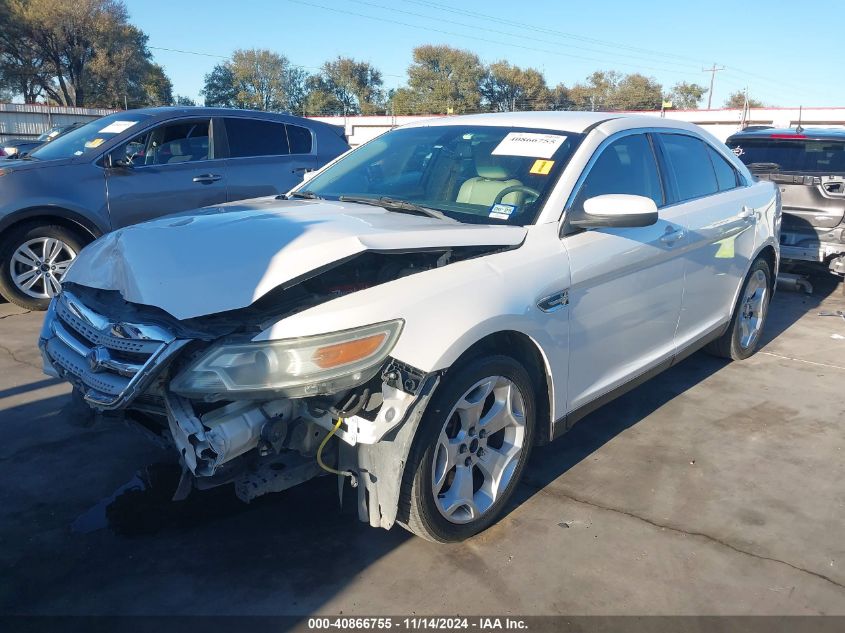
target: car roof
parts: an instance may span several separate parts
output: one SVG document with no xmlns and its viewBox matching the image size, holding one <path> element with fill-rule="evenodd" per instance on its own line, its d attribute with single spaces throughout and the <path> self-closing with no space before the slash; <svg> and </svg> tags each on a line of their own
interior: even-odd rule
<svg viewBox="0 0 845 633">
<path fill-rule="evenodd" d="M 565 131 L 576 133 L 585 133 L 605 122 L 614 121 L 617 127 L 621 123 L 623 127 L 637 128 L 642 127 L 669 127 L 699 131 L 699 127 L 680 120 L 668 119 L 636 113 L 620 112 L 561 111 L 532 111 L 528 112 L 516 112 L 494 113 L 448 116 L 420 120 L 407 124 L 402 127 L 421 127 L 435 125 L 481 125 L 511 127 L 521 127 Z"/>
<path fill-rule="evenodd" d="M 845 128 L 802 128 L 800 131 L 796 128 L 779 128 L 769 127 L 767 128 L 759 128 L 739 131 L 728 138 L 728 141 L 746 138 L 764 138 L 793 139 L 832 140 L 845 140 Z"/>
<path fill-rule="evenodd" d="M 141 108 L 125 111 L 126 116 L 130 116 L 134 113 L 149 116 L 153 120 L 162 120 L 178 116 L 240 117 L 255 118 L 285 122 L 297 122 L 301 124 L 307 121 L 311 127 L 336 127 L 322 122 L 304 118 L 296 115 L 265 111 L 230 108 L 195 106 L 162 106 L 158 107 Z"/>
</svg>

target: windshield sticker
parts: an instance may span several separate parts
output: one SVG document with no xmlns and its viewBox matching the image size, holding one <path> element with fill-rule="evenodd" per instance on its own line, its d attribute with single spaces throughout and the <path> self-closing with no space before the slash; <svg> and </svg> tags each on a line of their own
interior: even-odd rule
<svg viewBox="0 0 845 633">
<path fill-rule="evenodd" d="M 562 135 L 516 132 L 511 132 L 501 141 L 491 153 L 493 155 L 519 156 L 536 158 L 549 159 L 565 141 L 567 137 Z"/>
<path fill-rule="evenodd" d="M 508 220 L 513 212 L 516 210 L 516 206 L 507 204 L 498 203 L 491 206 L 490 208 L 489 217 L 497 219 Z"/>
<path fill-rule="evenodd" d="M 100 138 L 98 137 L 87 142 L 83 145 L 87 149 L 92 149 L 97 147 L 101 145 L 105 140 L 104 138 Z"/>
<path fill-rule="evenodd" d="M 741 157 L 744 153 L 744 151 L 742 147 L 741 146 L 737 146 L 731 150 L 737 157 Z"/>
<path fill-rule="evenodd" d="M 130 128 L 138 123 L 137 121 L 114 121 L 104 128 L 99 131 L 99 133 L 110 134 L 118 134 Z"/>
<path fill-rule="evenodd" d="M 539 175 L 547 175 L 550 173 L 555 161 L 539 159 L 534 162 L 529 172 L 530 174 Z"/>
</svg>

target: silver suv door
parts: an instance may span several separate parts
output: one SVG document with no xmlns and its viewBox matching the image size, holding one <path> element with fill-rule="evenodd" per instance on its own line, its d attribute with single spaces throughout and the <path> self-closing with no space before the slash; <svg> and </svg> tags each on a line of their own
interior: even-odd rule
<svg viewBox="0 0 845 633">
<path fill-rule="evenodd" d="M 169 121 L 148 129 L 132 139 L 115 152 L 126 156 L 126 164 L 107 168 L 106 177 L 109 212 L 113 228 L 118 228 L 171 213 L 226 202 L 225 161 L 215 157 L 215 146 L 211 119 L 204 117 Z"/>
<path fill-rule="evenodd" d="M 665 188 L 650 139 L 647 134 L 626 132 L 608 139 L 591 159 L 570 208 L 577 209 L 585 200 L 597 195 L 622 193 L 651 197 L 659 207 L 659 221 L 653 226 L 630 228 L 602 228 L 579 231 L 565 236 L 563 242 L 570 258 L 571 284 L 569 291 L 570 357 L 568 411 L 584 406 L 631 379 L 664 362 L 671 362 L 684 285 L 683 269 L 678 258 L 686 240 L 686 229 L 679 221 L 677 209 L 666 206 Z"/>
</svg>

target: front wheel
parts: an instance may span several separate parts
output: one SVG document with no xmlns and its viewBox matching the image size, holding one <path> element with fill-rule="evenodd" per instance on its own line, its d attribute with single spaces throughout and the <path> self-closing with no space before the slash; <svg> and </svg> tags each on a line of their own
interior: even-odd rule
<svg viewBox="0 0 845 633">
<path fill-rule="evenodd" d="M 530 377 L 524 368 L 513 359 L 503 356 L 491 356 L 478 359 L 446 376 L 433 397 L 421 422 L 405 471 L 400 499 L 400 523 L 415 534 L 435 542 L 461 541 L 485 529 L 496 520 L 512 495 L 530 453 L 535 425 L 535 393 Z"/>
<path fill-rule="evenodd" d="M 10 302 L 31 310 L 45 310 L 52 297 L 60 292 L 62 280 L 70 264 L 85 244 L 79 234 L 61 225 L 27 224 L 12 230 L 5 236 L 0 244 L 0 294 Z"/>
<path fill-rule="evenodd" d="M 728 330 L 718 339 L 707 346 L 706 350 L 713 355 L 734 360 L 743 360 L 754 354 L 757 349 L 767 316 L 772 287 L 771 274 L 768 263 L 762 259 L 757 259 L 752 266 L 741 290 Z"/>
</svg>

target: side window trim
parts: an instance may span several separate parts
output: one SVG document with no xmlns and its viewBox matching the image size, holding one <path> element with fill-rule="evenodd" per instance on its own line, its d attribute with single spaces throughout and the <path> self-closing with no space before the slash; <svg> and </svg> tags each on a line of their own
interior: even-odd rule
<svg viewBox="0 0 845 633">
<path fill-rule="evenodd" d="M 567 211 L 572 210 L 574 204 L 577 200 L 585 181 L 603 152 L 613 143 L 622 138 L 635 135 L 644 135 L 651 148 L 656 167 L 663 191 L 664 205 L 658 208 L 663 208 L 668 205 L 668 201 L 665 189 L 663 183 L 663 177 L 661 173 L 661 166 L 659 160 L 649 136 L 656 131 L 652 128 L 633 128 L 615 133 L 603 141 L 594 152 L 582 171 L 571 192 L 564 206 L 564 217 Z"/>
<path fill-rule="evenodd" d="M 151 125 L 145 129 L 118 146 L 119 147 L 124 146 L 139 136 L 147 134 L 152 134 L 156 129 L 176 123 L 189 123 L 197 120 L 197 122 L 207 120 L 209 125 L 209 157 L 201 160 L 193 161 L 187 161 L 183 163 L 174 163 L 173 165 L 180 165 L 189 164 L 193 165 L 205 163 L 210 161 L 219 160 L 216 154 L 214 143 L 214 121 L 213 117 L 184 116 L 160 121 Z M 171 166 L 167 163 L 153 165 L 135 165 L 132 169 L 144 169 L 152 167 L 161 168 Z M 150 139 L 148 138 L 146 144 L 145 151 L 149 151 L 149 145 Z"/>
</svg>

